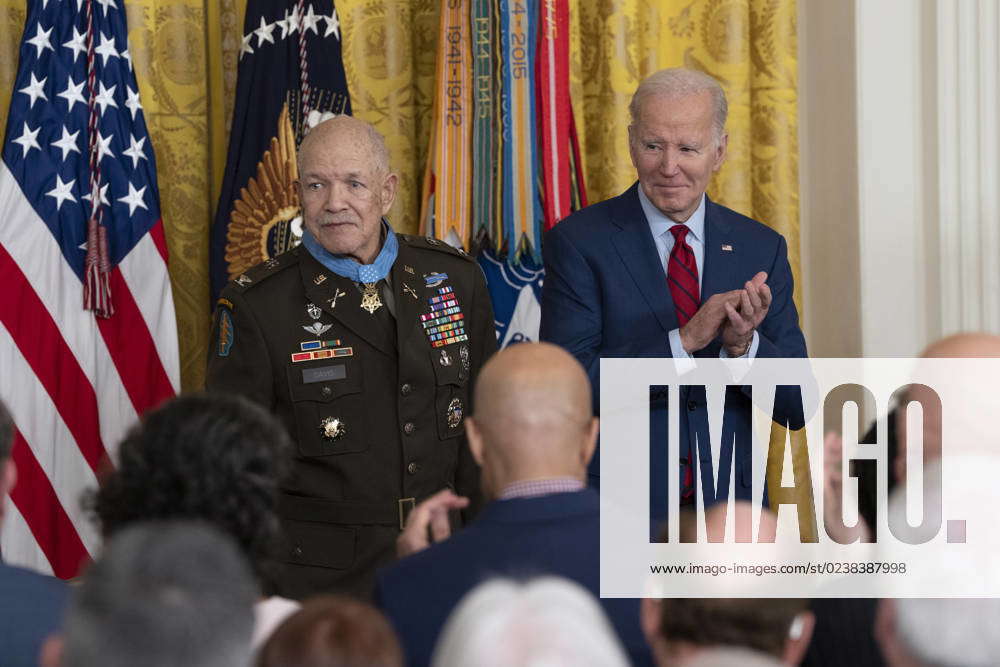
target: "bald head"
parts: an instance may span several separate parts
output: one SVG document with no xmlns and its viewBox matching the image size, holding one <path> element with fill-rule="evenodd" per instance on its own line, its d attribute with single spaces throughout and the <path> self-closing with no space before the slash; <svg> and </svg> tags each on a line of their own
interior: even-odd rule
<svg viewBox="0 0 1000 667">
<path fill-rule="evenodd" d="M 1000 336 L 983 333 L 973 332 L 956 334 L 937 341 L 928 346 L 921 356 L 925 358 L 985 358 L 1000 357 Z"/>
<path fill-rule="evenodd" d="M 596 439 L 596 424 L 591 411 L 591 395 L 588 377 L 578 362 L 562 348 L 546 343 L 526 343 L 508 347 L 494 356 L 483 368 L 476 383 L 474 401 L 475 413 L 471 421 L 470 443 L 483 467 L 484 478 L 494 476 L 506 483 L 527 479 L 552 476 L 572 476 L 582 478 Z"/>
<path fill-rule="evenodd" d="M 911 402 L 919 402 L 923 410 L 922 438 L 923 446 L 923 458 L 925 462 L 940 459 L 942 452 L 942 408 L 940 396 L 947 396 L 950 390 L 958 387 L 966 400 L 951 406 L 950 426 L 958 436 L 953 439 L 956 452 L 977 450 L 996 451 L 994 431 L 991 420 L 983 418 L 993 412 L 995 378 L 989 373 L 972 371 L 966 364 L 952 367 L 928 366 L 927 373 L 933 380 L 929 384 L 911 384 L 905 394 L 904 407 Z M 968 359 L 1000 357 L 1000 336 L 977 332 L 969 332 L 952 335 L 930 344 L 921 356 L 926 359 Z M 899 409 L 896 414 L 898 454 L 894 463 L 897 479 L 905 479 L 908 438 L 907 410 Z"/>
<path fill-rule="evenodd" d="M 373 169 L 383 175 L 390 173 L 390 156 L 383 137 L 371 124 L 352 116 L 338 115 L 319 123 L 308 132 L 299 147 L 297 155 L 299 172 L 312 156 L 313 152 L 339 151 L 347 149 L 370 158 Z"/>
</svg>

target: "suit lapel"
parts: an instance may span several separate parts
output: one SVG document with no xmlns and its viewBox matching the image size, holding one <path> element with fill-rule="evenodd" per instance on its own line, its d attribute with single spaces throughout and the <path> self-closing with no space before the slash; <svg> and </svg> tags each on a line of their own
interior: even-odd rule
<svg viewBox="0 0 1000 667">
<path fill-rule="evenodd" d="M 395 355 L 395 347 L 383 327 L 376 319 L 375 314 L 371 314 L 361 308 L 361 293 L 351 280 L 335 274 L 324 267 L 307 251 L 303 249 L 300 256 L 300 265 L 301 277 L 306 295 L 309 300 L 341 324 L 351 330 L 363 340 L 389 355 Z"/>
<path fill-rule="evenodd" d="M 617 198 L 613 222 L 620 230 L 612 236 L 612 242 L 622 261 L 639 291 L 666 333 L 678 327 L 674 305 L 667 286 L 666 280 L 646 218 L 639 201 L 637 192 L 638 184 L 634 184 L 630 189 Z"/>
<path fill-rule="evenodd" d="M 740 247 L 734 240 L 732 225 L 726 218 L 719 206 L 706 197 L 705 234 L 705 251 L 704 255 L 701 298 L 703 303 L 712 295 L 742 287 L 735 283 Z"/>
</svg>

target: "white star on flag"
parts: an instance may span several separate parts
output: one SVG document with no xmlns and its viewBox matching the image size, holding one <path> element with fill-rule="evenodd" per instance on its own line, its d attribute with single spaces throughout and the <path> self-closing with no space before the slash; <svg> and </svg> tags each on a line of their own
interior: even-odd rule
<svg viewBox="0 0 1000 667">
<path fill-rule="evenodd" d="M 80 151 L 77 145 L 77 136 L 81 132 L 77 131 L 71 134 L 68 132 L 67 127 L 63 124 L 62 133 L 62 137 L 57 141 L 51 142 L 51 145 L 59 148 L 62 150 L 62 161 L 66 160 L 70 152 L 75 152 L 79 153 Z"/>
<path fill-rule="evenodd" d="M 241 60 L 244 54 L 250 54 L 254 53 L 254 49 L 252 47 L 250 43 L 254 35 L 252 32 L 248 34 L 243 36 L 240 51 L 240 58 Z"/>
<path fill-rule="evenodd" d="M 99 193 L 100 205 L 109 205 L 109 201 L 106 195 L 108 187 L 108 184 L 103 184 L 99 189 Z M 88 201 L 92 201 L 92 196 L 89 192 L 88 194 L 82 196 L 81 198 Z"/>
<path fill-rule="evenodd" d="M 147 159 L 142 148 L 146 138 L 144 137 L 137 141 L 135 137 L 131 135 L 130 140 L 130 148 L 123 151 L 123 155 L 130 157 L 133 161 L 133 168 L 137 168 L 140 159 Z"/>
<path fill-rule="evenodd" d="M 31 81 L 29 85 L 19 90 L 18 92 L 28 95 L 30 98 L 29 108 L 33 108 L 34 103 L 39 97 L 42 99 L 47 101 L 48 99 L 44 92 L 43 87 L 48 77 L 43 77 L 39 82 L 36 78 L 33 72 L 30 75 Z"/>
<path fill-rule="evenodd" d="M 21 136 L 12 141 L 22 146 L 23 152 L 22 157 L 26 157 L 32 147 L 41 150 L 40 146 L 37 141 L 37 136 L 40 130 L 40 127 L 34 130 L 30 130 L 27 122 L 25 120 L 23 127 L 23 132 Z"/>
<path fill-rule="evenodd" d="M 57 211 L 60 210 L 62 203 L 66 200 L 77 201 L 71 190 L 76 179 L 72 179 L 67 183 L 63 183 L 59 174 L 56 174 L 56 187 L 45 194 L 46 196 L 53 197 L 56 201 L 56 205 Z"/>
<path fill-rule="evenodd" d="M 138 91 L 133 91 L 132 89 L 127 87 L 127 100 L 125 105 L 130 111 L 134 121 L 137 112 L 143 108 L 140 102 Z"/>
<path fill-rule="evenodd" d="M 303 18 L 302 25 L 303 34 L 311 30 L 318 35 L 318 23 L 322 16 L 314 13 L 313 6 L 311 3 L 306 14 Z"/>
<path fill-rule="evenodd" d="M 67 78 L 67 84 L 66 89 L 57 95 L 66 99 L 68 106 L 67 113 L 72 112 L 75 103 L 79 102 L 86 105 L 86 101 L 82 93 L 82 91 L 85 81 L 75 85 L 71 76 Z"/>
<path fill-rule="evenodd" d="M 96 1 L 103 6 L 104 12 L 106 18 L 109 5 L 113 9 L 117 8 L 115 0 L 98 0 Z"/>
<path fill-rule="evenodd" d="M 99 105 L 101 110 L 100 115 L 102 119 L 108 105 L 117 108 L 119 107 L 113 96 L 117 86 L 113 84 L 109 89 L 104 86 L 103 82 L 99 82 L 99 92 L 95 99 L 95 104 Z"/>
<path fill-rule="evenodd" d="M 128 182 L 129 193 L 124 197 L 119 198 L 117 201 L 128 204 L 129 208 L 129 215 L 132 216 L 137 207 L 144 209 L 148 209 L 143 200 L 143 194 L 147 186 L 142 186 L 138 191 L 134 188 L 131 182 Z"/>
<path fill-rule="evenodd" d="M 113 134 L 109 134 L 106 138 L 99 131 L 97 140 L 98 146 L 98 164 L 106 156 L 111 157 L 115 157 L 115 155 L 110 148 L 110 143 L 113 138 Z"/>
<path fill-rule="evenodd" d="M 109 58 L 116 57 L 121 57 L 115 47 L 113 38 L 109 38 L 101 34 L 101 44 L 93 50 L 103 57 L 103 65 L 106 66 Z"/>
<path fill-rule="evenodd" d="M 337 40 L 340 41 L 339 18 L 335 7 L 334 7 L 331 14 L 323 17 L 327 23 L 327 28 L 324 35 L 324 38 L 334 34 Z"/>
<path fill-rule="evenodd" d="M 85 41 L 86 37 L 86 33 L 79 33 L 74 25 L 73 29 L 73 38 L 62 45 L 67 48 L 71 49 L 74 53 L 72 61 L 75 62 L 77 57 L 82 53 L 86 53 L 87 49 Z"/>
<path fill-rule="evenodd" d="M 128 48 L 121 52 L 121 56 L 128 64 L 129 70 L 133 69 L 133 64 L 131 58 L 130 52 Z"/>
<path fill-rule="evenodd" d="M 258 38 L 258 49 L 262 46 L 265 41 L 269 42 L 273 44 L 274 40 L 271 34 L 276 26 L 272 24 L 267 24 L 262 15 L 260 23 L 260 27 L 254 31 Z"/>
<path fill-rule="evenodd" d="M 37 27 L 36 36 L 26 41 L 36 47 L 37 51 L 37 57 L 40 57 L 45 48 L 55 51 L 50 41 L 50 35 L 53 29 L 51 28 L 44 32 L 40 24 Z"/>
</svg>

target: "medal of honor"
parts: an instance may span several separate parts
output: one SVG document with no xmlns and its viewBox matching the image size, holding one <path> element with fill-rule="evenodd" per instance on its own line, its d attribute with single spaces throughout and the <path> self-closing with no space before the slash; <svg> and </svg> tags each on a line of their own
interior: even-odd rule
<svg viewBox="0 0 1000 667">
<path fill-rule="evenodd" d="M 361 308 L 372 314 L 384 305 L 378 290 L 377 282 L 361 283 L 362 297 Z"/>
</svg>

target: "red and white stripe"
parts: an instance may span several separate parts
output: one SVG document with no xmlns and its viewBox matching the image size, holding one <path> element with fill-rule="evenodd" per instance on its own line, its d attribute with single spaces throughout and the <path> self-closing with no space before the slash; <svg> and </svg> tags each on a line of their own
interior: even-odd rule
<svg viewBox="0 0 1000 667">
<path fill-rule="evenodd" d="M 0 302 L 0 394 L 12 415 L 18 432 L 13 456 L 20 479 L 10 498 L 14 505 L 0 538 L 5 561 L 68 577 L 77 574 L 81 559 L 95 554 L 100 545 L 96 527 L 79 506 L 82 493 L 96 487 L 97 474 L 108 455 L 115 459 L 115 447 L 140 414 L 179 391 L 179 354 L 162 221 L 109 273 L 116 306 L 114 316 L 100 319 L 80 306 L 81 280 L 66 262 L 54 237 L 21 191 L 5 164 L 0 163 L 0 204 L 11 223 L 0 225 L 0 274 L 5 277 Z M 34 544 L 24 542 L 29 534 Z"/>
</svg>

